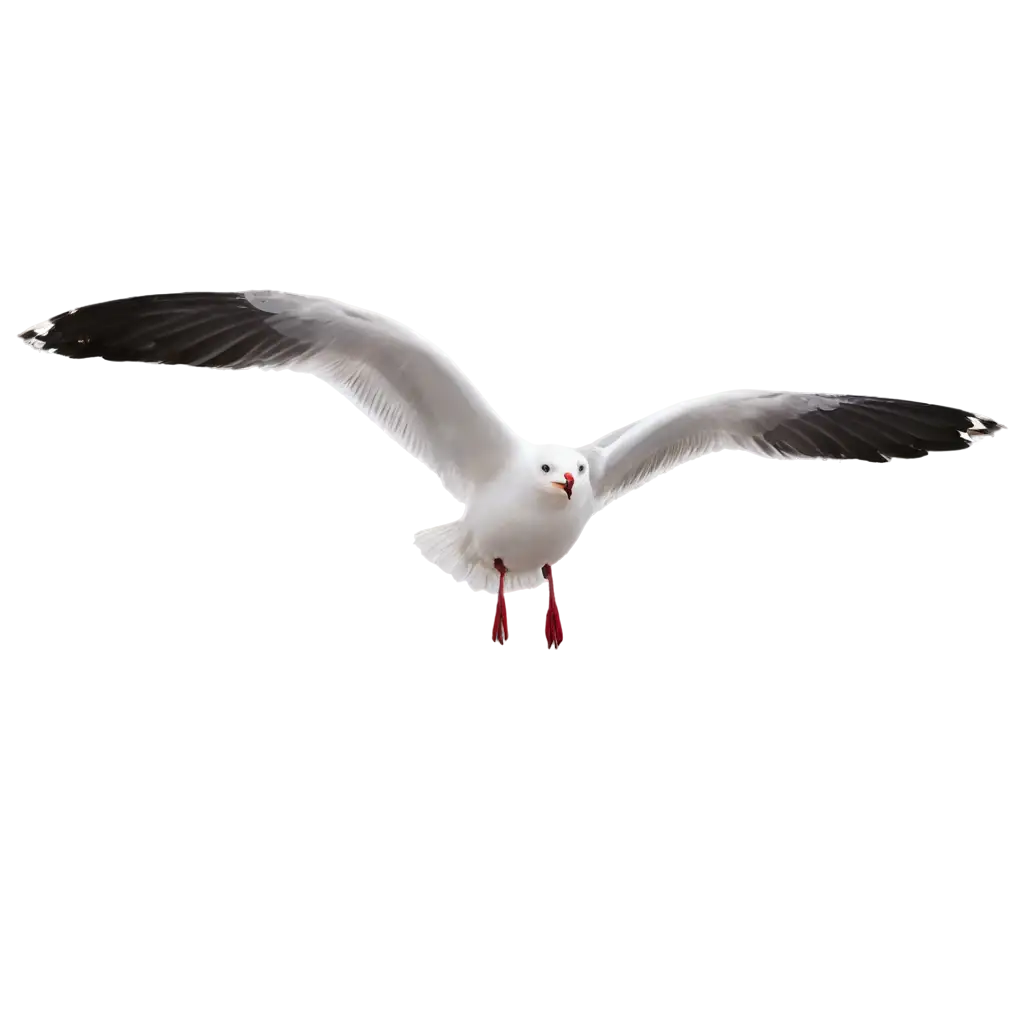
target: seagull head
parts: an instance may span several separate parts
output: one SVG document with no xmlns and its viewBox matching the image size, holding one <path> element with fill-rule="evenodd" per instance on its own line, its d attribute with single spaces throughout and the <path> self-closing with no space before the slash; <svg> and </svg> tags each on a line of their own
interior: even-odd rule
<svg viewBox="0 0 1024 1024">
<path fill-rule="evenodd" d="M 527 469 L 540 491 L 557 501 L 572 499 L 574 494 L 584 491 L 589 495 L 588 465 L 585 457 L 576 450 L 562 446 L 547 445 L 538 447 L 531 453 L 532 457 Z"/>
</svg>

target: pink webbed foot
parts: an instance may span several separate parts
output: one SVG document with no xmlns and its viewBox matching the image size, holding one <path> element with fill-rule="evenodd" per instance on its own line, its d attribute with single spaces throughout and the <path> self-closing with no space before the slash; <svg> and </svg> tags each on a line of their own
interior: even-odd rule
<svg viewBox="0 0 1024 1024">
<path fill-rule="evenodd" d="M 549 585 L 549 605 L 546 618 L 545 633 L 549 650 L 553 645 L 557 650 L 563 639 L 563 633 L 554 593 L 552 572 L 550 564 L 545 564 L 542 568 L 542 573 Z"/>
<path fill-rule="evenodd" d="M 507 570 L 501 558 L 495 558 L 493 567 L 499 572 L 499 586 L 497 600 L 497 604 L 492 631 L 492 640 L 503 645 L 509 635 L 504 594 L 504 577 Z"/>
</svg>

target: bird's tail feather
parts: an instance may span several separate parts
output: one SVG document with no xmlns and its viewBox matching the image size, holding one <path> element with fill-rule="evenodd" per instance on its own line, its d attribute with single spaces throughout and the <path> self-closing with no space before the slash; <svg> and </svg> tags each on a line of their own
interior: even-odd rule
<svg viewBox="0 0 1024 1024">
<path fill-rule="evenodd" d="M 414 536 L 414 543 L 425 557 L 459 582 L 465 582 L 474 590 L 484 590 L 497 593 L 499 576 L 492 563 L 485 563 L 472 551 L 469 534 L 461 520 L 419 531 Z M 529 589 L 540 585 L 543 581 L 542 572 L 538 569 L 530 572 L 507 572 L 505 578 L 505 590 Z"/>
</svg>

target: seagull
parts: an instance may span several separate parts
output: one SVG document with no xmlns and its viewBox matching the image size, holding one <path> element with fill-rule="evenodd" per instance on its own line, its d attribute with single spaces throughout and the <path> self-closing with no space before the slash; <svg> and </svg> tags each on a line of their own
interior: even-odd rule
<svg viewBox="0 0 1024 1024">
<path fill-rule="evenodd" d="M 191 292 L 135 296 L 71 309 L 20 334 L 32 347 L 71 357 L 238 369 L 253 367 L 287 369 L 313 374 L 336 388 L 413 455 L 430 467 L 464 508 L 460 520 L 416 532 L 413 542 L 426 558 L 456 580 L 497 595 L 491 638 L 502 645 L 509 637 L 505 592 L 549 585 L 545 635 L 549 650 L 563 643 L 563 630 L 554 592 L 552 566 L 569 552 L 596 511 L 675 466 L 713 452 L 734 448 L 777 459 L 809 458 L 848 459 L 880 463 L 969 447 L 975 439 L 1003 429 L 1000 423 L 956 408 L 904 400 L 840 394 L 736 390 L 693 399 L 661 409 L 580 447 L 528 442 L 505 425 L 461 372 L 440 352 L 405 327 L 379 315 L 327 298 L 265 290 L 231 293 Z"/>
</svg>

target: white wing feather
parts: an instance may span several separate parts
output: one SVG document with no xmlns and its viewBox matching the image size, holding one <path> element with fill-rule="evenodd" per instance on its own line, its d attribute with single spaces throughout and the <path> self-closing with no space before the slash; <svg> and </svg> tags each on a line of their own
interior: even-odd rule
<svg viewBox="0 0 1024 1024">
<path fill-rule="evenodd" d="M 513 452 L 517 439 L 492 411 L 477 391 L 449 360 L 403 326 L 380 316 L 324 298 L 272 291 L 226 293 L 178 293 L 130 297 L 71 309 L 20 335 L 33 346 L 74 358 L 99 358 L 226 368 L 284 368 L 315 374 L 336 387 L 408 451 L 429 465 L 457 498 L 465 501 L 473 488 L 494 476 Z"/>
<path fill-rule="evenodd" d="M 655 412 L 644 415 L 633 424 L 598 441 L 588 453 L 595 493 L 598 498 L 610 498 L 636 486 L 655 474 L 667 472 L 686 460 L 729 445 L 765 456 L 780 458 L 779 454 L 761 439 L 762 435 L 787 419 L 815 410 L 836 409 L 839 403 L 838 395 L 730 389 L 686 396 Z"/>
<path fill-rule="evenodd" d="M 454 496 L 465 501 L 471 488 L 491 478 L 508 459 L 518 439 L 494 413 L 476 389 L 446 357 L 403 326 L 384 317 L 329 300 L 279 293 L 246 293 L 246 297 L 255 307 L 279 314 L 267 322 L 286 336 L 315 338 L 318 342 L 312 351 L 297 358 L 289 367 L 314 374 L 338 389 L 408 451 L 435 471 Z"/>
</svg>

